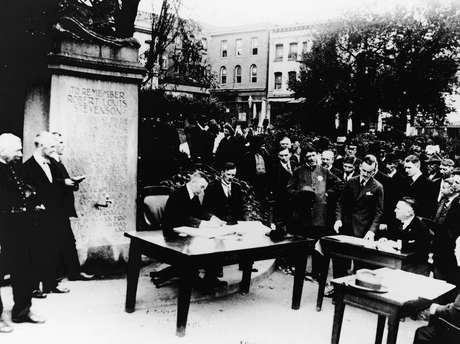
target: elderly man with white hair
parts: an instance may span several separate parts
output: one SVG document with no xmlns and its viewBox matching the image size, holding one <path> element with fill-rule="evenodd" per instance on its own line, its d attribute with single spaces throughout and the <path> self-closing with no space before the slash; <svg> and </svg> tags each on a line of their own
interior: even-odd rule
<svg viewBox="0 0 460 344">
<path fill-rule="evenodd" d="M 0 134 L 0 247 L 10 274 L 14 301 L 14 305 L 11 314 L 12 321 L 18 323 L 28 322 L 33 323 L 44 323 L 43 319 L 30 312 L 33 283 L 31 278 L 33 269 L 33 262 L 31 258 L 31 253 L 34 244 L 31 233 L 31 219 L 35 211 L 40 208 L 36 201 L 34 192 L 24 181 L 21 175 L 20 164 L 22 156 L 22 144 L 20 138 L 12 134 Z M 12 332 L 12 328 L 1 318 L 3 307 L 0 298 L 0 333 Z"/>
<path fill-rule="evenodd" d="M 35 150 L 32 157 L 24 163 L 24 168 L 26 181 L 36 189 L 37 197 L 44 205 L 45 209 L 43 214 L 37 221 L 37 245 L 39 248 L 34 256 L 38 264 L 35 288 L 33 296 L 39 298 L 45 297 L 47 293 L 67 293 L 69 290 L 65 288 L 58 288 L 56 272 L 57 268 L 58 247 L 57 242 L 61 228 L 61 218 L 64 211 L 64 202 L 59 184 L 56 181 L 60 175 L 58 168 L 52 157 L 56 155 L 57 145 L 56 139 L 50 132 L 40 132 L 35 139 Z M 42 290 L 40 292 L 39 283 L 42 282 Z"/>
</svg>

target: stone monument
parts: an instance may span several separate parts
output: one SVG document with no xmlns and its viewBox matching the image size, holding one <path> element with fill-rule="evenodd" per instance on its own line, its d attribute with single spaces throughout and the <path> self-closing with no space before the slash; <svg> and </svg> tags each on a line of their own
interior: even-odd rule
<svg viewBox="0 0 460 344">
<path fill-rule="evenodd" d="M 81 264 L 91 255 L 111 262 L 127 258 L 128 242 L 123 235 L 124 231 L 135 230 L 136 216 L 138 137 L 138 90 L 145 70 L 138 62 L 139 43 L 134 39 L 111 39 L 94 33 L 72 18 L 62 18 L 56 26 L 56 45 L 49 55 L 48 80 L 30 89 L 26 98 L 24 120 L 24 148 L 25 158 L 31 155 L 34 149 L 33 142 L 35 135 L 42 130 L 55 131 L 62 133 L 65 142 L 64 163 L 72 176 L 85 175 L 86 179 L 80 184 L 80 189 L 75 193 L 78 218 L 72 220 L 72 227 L 76 238 Z"/>
</svg>

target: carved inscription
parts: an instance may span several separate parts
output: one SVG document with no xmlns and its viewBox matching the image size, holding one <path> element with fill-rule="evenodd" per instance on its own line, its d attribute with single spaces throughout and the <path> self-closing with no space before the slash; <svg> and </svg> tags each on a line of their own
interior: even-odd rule
<svg viewBox="0 0 460 344">
<path fill-rule="evenodd" d="M 127 230 L 132 219 L 131 209 L 133 209 L 132 184 L 129 179 L 129 171 L 127 163 L 132 152 L 128 152 L 129 134 L 130 123 L 136 120 L 135 116 L 130 116 L 126 91 L 118 90 L 109 90 L 87 87 L 70 86 L 66 94 L 66 106 L 70 110 L 67 123 L 73 128 L 68 132 L 69 142 L 78 142 L 78 145 L 68 146 L 68 160 L 74 175 L 83 174 L 87 177 L 80 187 L 76 200 L 76 205 L 79 217 L 75 224 L 82 237 L 86 236 L 95 237 L 95 231 L 100 231 L 101 238 L 120 237 L 118 233 Z M 94 204 L 99 201 L 104 201 L 107 194 L 112 202 L 107 208 L 95 209 Z"/>
<path fill-rule="evenodd" d="M 106 90 L 94 88 L 90 88 L 71 86 L 67 95 L 67 101 L 73 106 L 74 110 L 80 113 L 96 114 L 123 115 L 127 112 L 127 102 L 124 91 L 110 90 Z"/>
</svg>

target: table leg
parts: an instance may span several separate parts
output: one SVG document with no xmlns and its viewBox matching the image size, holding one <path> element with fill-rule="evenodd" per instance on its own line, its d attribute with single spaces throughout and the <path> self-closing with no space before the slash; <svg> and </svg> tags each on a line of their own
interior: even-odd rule
<svg viewBox="0 0 460 344">
<path fill-rule="evenodd" d="M 244 295 L 248 293 L 249 292 L 251 277 L 253 262 L 254 261 L 248 261 L 250 262 L 245 262 L 241 263 L 243 272 L 242 276 L 242 280 L 240 284 L 240 293 Z"/>
<path fill-rule="evenodd" d="M 376 335 L 375 344 L 381 344 L 382 342 L 383 335 L 385 323 L 386 321 L 386 316 L 382 315 L 378 315 L 378 319 L 377 326 Z"/>
<path fill-rule="evenodd" d="M 343 293 L 338 291 L 336 288 L 334 297 L 335 299 L 335 307 L 332 333 L 331 344 L 338 344 L 339 342 L 341 330 L 343 319 L 345 304 L 343 301 Z"/>
<path fill-rule="evenodd" d="M 296 262 L 295 266 L 294 283 L 293 287 L 292 304 L 292 309 L 298 310 L 300 307 L 301 300 L 304 281 L 307 261 L 307 255 L 303 252 L 299 252 L 299 257 Z"/>
<path fill-rule="evenodd" d="M 185 335 L 186 326 L 190 303 L 192 286 L 194 280 L 197 276 L 197 270 L 192 268 L 188 268 L 181 271 L 180 276 L 178 299 L 177 313 L 176 334 L 177 336 L 182 337 Z"/>
<path fill-rule="evenodd" d="M 324 258 L 324 265 L 321 270 L 321 275 L 320 273 L 319 280 L 318 291 L 316 309 L 316 310 L 321 312 L 324 295 L 324 293 L 326 285 L 328 272 L 329 271 L 330 257 L 326 255 Z"/>
<path fill-rule="evenodd" d="M 388 327 L 387 344 L 396 344 L 397 337 L 399 326 L 399 318 L 395 315 L 393 315 L 388 318 Z"/>
<path fill-rule="evenodd" d="M 129 256 L 127 268 L 127 287 L 125 305 L 125 311 L 129 313 L 134 312 L 135 308 L 137 288 L 140 269 L 141 253 L 140 249 L 139 244 L 136 240 L 131 239 L 129 251 Z"/>
</svg>

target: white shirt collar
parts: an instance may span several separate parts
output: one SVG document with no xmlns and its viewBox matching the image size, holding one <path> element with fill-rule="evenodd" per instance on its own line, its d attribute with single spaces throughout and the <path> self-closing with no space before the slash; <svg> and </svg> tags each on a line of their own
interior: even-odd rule
<svg viewBox="0 0 460 344">
<path fill-rule="evenodd" d="M 389 177 L 393 177 L 397 172 L 396 168 L 395 170 L 391 171 L 388 175 Z"/>
<path fill-rule="evenodd" d="M 416 216 L 413 216 L 403 221 L 402 222 L 402 228 L 403 230 L 406 229 L 415 217 Z"/>
<path fill-rule="evenodd" d="M 418 173 L 411 177 L 413 182 L 414 182 L 423 174 L 419 171 Z"/>
<path fill-rule="evenodd" d="M 36 152 L 33 153 L 33 156 L 36 161 L 39 165 L 48 164 L 49 164 L 50 160 L 45 158 L 36 151 Z"/>
<path fill-rule="evenodd" d="M 191 190 L 188 183 L 186 184 L 186 188 L 188 192 L 190 199 L 193 199 L 194 195 L 195 196 L 193 192 Z"/>
</svg>

